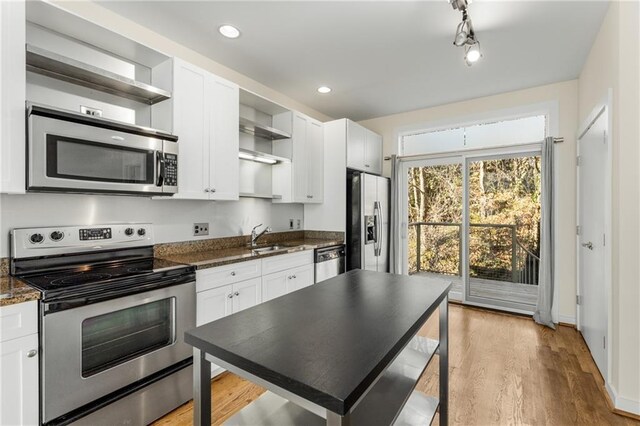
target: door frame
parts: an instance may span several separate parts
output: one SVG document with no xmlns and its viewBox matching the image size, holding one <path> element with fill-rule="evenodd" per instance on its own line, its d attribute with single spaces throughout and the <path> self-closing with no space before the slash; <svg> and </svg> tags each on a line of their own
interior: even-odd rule
<svg viewBox="0 0 640 426">
<path fill-rule="evenodd" d="M 610 381 L 612 366 L 611 338 L 612 334 L 612 292 L 611 288 L 612 278 L 612 189 L 613 153 L 612 127 L 613 122 L 612 105 L 613 89 L 608 89 L 607 94 L 593 109 L 579 127 L 576 136 L 576 145 L 577 155 L 580 156 L 580 140 L 603 113 L 607 113 L 607 129 L 606 134 L 607 152 L 604 175 L 605 179 L 604 210 L 604 226 L 605 234 L 604 257 L 604 280 L 606 300 L 605 304 L 607 321 L 605 338 L 606 344 L 605 350 L 607 359 L 606 363 L 607 369 L 604 379 L 606 389 L 610 397 L 615 401 L 615 397 L 610 385 Z M 577 300 L 583 293 L 580 272 L 580 257 L 581 245 L 580 236 L 576 230 L 576 306 L 576 327 L 581 332 L 582 326 L 581 316 L 582 312 Z M 576 224 L 580 227 L 580 171 L 576 160 Z"/>
</svg>

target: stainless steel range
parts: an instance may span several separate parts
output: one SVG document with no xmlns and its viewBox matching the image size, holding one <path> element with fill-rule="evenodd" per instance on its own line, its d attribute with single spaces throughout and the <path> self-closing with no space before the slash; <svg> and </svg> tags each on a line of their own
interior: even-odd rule
<svg viewBox="0 0 640 426">
<path fill-rule="evenodd" d="M 80 424 L 147 424 L 187 401 L 192 397 L 192 350 L 183 341 L 184 331 L 195 327 L 195 274 L 194 267 L 153 259 L 153 227 L 149 224 L 120 224 L 45 228 L 17 229 L 12 231 L 11 273 L 41 291 L 40 324 L 41 367 L 40 371 L 41 421 L 46 425 L 75 423 Z"/>
</svg>

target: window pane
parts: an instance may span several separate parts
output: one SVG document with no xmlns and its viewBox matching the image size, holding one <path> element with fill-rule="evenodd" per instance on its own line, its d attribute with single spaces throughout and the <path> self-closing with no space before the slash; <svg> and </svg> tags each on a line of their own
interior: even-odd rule
<svg viewBox="0 0 640 426">
<path fill-rule="evenodd" d="M 422 272 L 429 273 L 452 275 L 460 275 L 460 269 L 462 206 L 462 164 L 450 164 L 410 168 L 408 174 L 409 249 L 408 253 L 409 269 L 410 274 Z"/>
<path fill-rule="evenodd" d="M 173 331 L 172 306 L 175 298 L 170 298 L 109 313 L 84 320 L 82 324 L 82 377 L 88 377 L 134 358 L 138 357 L 164 346 L 172 344 L 174 340 Z"/>
<path fill-rule="evenodd" d="M 542 141 L 545 137 L 545 131 L 546 121 L 544 116 L 531 117 L 470 126 L 465 128 L 465 148 L 480 148 L 529 143 Z"/>
<path fill-rule="evenodd" d="M 534 116 L 522 118 L 436 131 L 425 132 L 416 134 L 402 136 L 402 155 L 411 155 L 424 154 L 501 146 L 523 144 L 542 141 L 546 135 L 546 116 Z"/>
</svg>

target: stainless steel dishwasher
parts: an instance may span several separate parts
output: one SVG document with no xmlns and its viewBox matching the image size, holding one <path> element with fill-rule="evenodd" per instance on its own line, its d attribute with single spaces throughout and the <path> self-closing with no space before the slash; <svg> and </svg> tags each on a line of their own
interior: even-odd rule
<svg viewBox="0 0 640 426">
<path fill-rule="evenodd" d="M 345 272 L 345 248 L 344 244 L 315 249 L 315 283 L 323 281 L 343 273 Z"/>
</svg>

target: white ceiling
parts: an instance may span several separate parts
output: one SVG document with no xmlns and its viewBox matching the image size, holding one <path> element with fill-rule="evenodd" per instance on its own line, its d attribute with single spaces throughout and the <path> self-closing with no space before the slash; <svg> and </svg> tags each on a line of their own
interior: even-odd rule
<svg viewBox="0 0 640 426">
<path fill-rule="evenodd" d="M 461 15 L 444 0 L 433 1 L 336 1 L 326 2 L 312 1 L 198 2 L 176 1 L 100 1 L 102 5 L 295 99 L 329 116 L 359 120 L 577 78 L 609 5 L 606 1 L 476 1 L 468 8 L 485 57 L 470 69 L 463 61 L 463 49 L 452 46 L 453 36 Z M 242 36 L 235 40 L 224 39 L 216 30 L 223 23 L 233 24 L 241 30 Z M 328 95 L 317 94 L 316 87 L 327 84 L 334 90 Z"/>
</svg>

